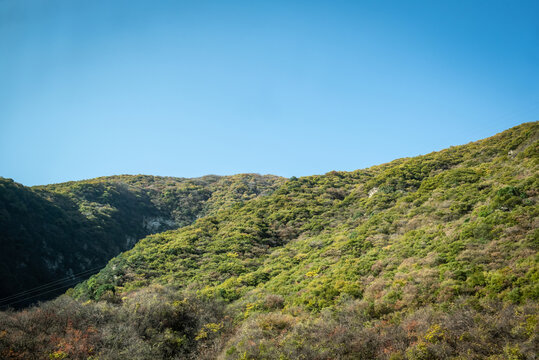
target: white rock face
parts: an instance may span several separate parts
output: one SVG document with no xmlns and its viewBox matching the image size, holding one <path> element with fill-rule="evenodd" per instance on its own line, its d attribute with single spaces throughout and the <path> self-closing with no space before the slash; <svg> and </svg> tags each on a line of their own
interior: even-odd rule
<svg viewBox="0 0 539 360">
<path fill-rule="evenodd" d="M 162 226 L 162 225 L 166 225 L 166 227 L 173 227 L 176 225 L 174 221 L 160 217 L 150 217 L 148 218 L 144 218 L 143 221 L 143 227 L 150 232 L 154 233 L 158 231 Z"/>
<path fill-rule="evenodd" d="M 133 236 L 126 235 L 126 245 L 125 243 L 126 248 L 131 248 L 136 242 L 136 238 L 132 237 Z"/>
<path fill-rule="evenodd" d="M 60 255 L 58 255 L 54 261 L 49 261 L 49 260 L 45 258 L 44 261 L 46 264 L 49 270 L 54 271 L 55 271 L 59 268 L 63 261 L 63 257 L 60 253 Z"/>
<path fill-rule="evenodd" d="M 368 197 L 370 198 L 375 194 L 378 192 L 378 187 L 375 187 L 371 189 L 368 193 Z"/>
</svg>

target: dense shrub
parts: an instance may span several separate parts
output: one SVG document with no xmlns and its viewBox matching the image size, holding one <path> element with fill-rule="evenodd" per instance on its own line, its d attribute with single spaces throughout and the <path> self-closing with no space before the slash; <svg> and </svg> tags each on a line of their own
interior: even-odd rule
<svg viewBox="0 0 539 360">
<path fill-rule="evenodd" d="M 0 358 L 5 359 L 83 359 L 94 358 L 113 359 L 186 358 L 212 351 L 213 342 L 228 329 L 224 323 L 224 307 L 217 302 L 199 299 L 194 296 L 171 289 L 158 286 L 153 286 L 142 290 L 131 293 L 118 304 L 103 302 L 91 302 L 81 303 L 65 296 L 29 309 L 18 312 L 4 312 L 0 314 Z"/>
<path fill-rule="evenodd" d="M 213 176 L 191 179 L 164 177 L 125 175 L 28 188 L 9 179 L 0 178 L 0 267 L 3 277 L 0 287 L 0 305 L 24 306 L 41 299 L 51 298 L 63 292 L 69 287 L 87 278 L 120 252 L 130 249 L 138 240 L 150 234 L 189 225 L 198 218 L 272 192 L 284 179 L 271 175 L 242 174 L 224 177 Z M 111 288 L 106 287 L 90 289 L 98 298 Z M 38 287 L 43 291 L 26 291 Z M 51 281 L 56 286 L 48 286 Z M 47 291 L 42 290 L 44 284 Z"/>
<path fill-rule="evenodd" d="M 3 356 L 15 358 L 36 352 L 38 356 L 75 357 L 83 353 L 103 359 L 128 357 L 139 358 L 321 359 L 536 359 L 538 339 L 539 266 L 537 261 L 539 208 L 537 204 L 539 163 L 537 159 L 538 123 L 526 124 L 485 140 L 410 159 L 403 159 L 364 170 L 290 179 L 271 194 L 217 211 L 183 228 L 145 237 L 132 249 L 111 260 L 101 272 L 68 292 L 80 302 L 66 299 L 21 312 L 1 315 L 7 332 L 0 334 Z M 51 316 L 51 330 L 45 329 L 43 317 Z M 236 194 L 242 194 L 245 187 L 239 183 Z M 79 339 L 77 346 L 69 339 Z"/>
</svg>

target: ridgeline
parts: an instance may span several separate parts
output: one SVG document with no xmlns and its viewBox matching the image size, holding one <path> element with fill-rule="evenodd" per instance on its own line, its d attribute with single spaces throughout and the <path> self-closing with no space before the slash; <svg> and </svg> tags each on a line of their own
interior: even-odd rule
<svg viewBox="0 0 539 360">
<path fill-rule="evenodd" d="M 172 188 L 192 187 L 195 180 L 146 177 L 116 177 L 27 189 L 7 182 L 28 196 L 22 203 L 38 199 L 46 214 L 51 214 L 44 202 L 71 201 L 69 206 L 59 206 L 86 218 L 85 229 L 137 239 L 145 235 L 144 217 L 158 217 L 175 222 L 171 229 L 155 228 L 132 248 L 111 259 L 101 271 L 57 299 L 22 311 L 10 311 L 0 314 L 0 357 L 10 359 L 274 359 L 533 359 L 538 354 L 539 246 L 539 122 L 523 124 L 487 139 L 412 158 L 405 158 L 363 170 L 287 179 L 247 175 L 257 187 L 234 193 L 234 185 L 210 188 L 221 181 L 244 185 L 243 177 L 222 178 L 200 185 L 191 202 Z M 99 226 L 105 215 L 120 214 L 120 203 L 103 200 L 112 190 L 99 190 L 96 196 L 83 195 L 74 188 L 113 188 L 111 198 L 124 191 L 134 198 L 121 214 L 145 214 L 141 217 L 115 221 L 113 227 Z M 34 224 L 34 218 L 23 220 L 15 216 L 10 226 Z M 102 250 L 105 255 L 126 249 L 116 244 L 114 250 Z M 2 212 L 3 219 L 14 212 L 9 208 Z M 93 237 L 82 238 L 81 243 L 89 243 Z M 95 245 L 95 252 L 109 240 Z M 33 241 L 34 233 L 28 232 L 28 241 Z M 58 247 L 68 239 L 58 239 Z"/>
</svg>

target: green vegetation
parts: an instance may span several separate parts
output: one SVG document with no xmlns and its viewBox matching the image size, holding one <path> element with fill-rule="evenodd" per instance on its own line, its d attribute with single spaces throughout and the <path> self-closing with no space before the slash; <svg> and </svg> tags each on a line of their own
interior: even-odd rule
<svg viewBox="0 0 539 360">
<path fill-rule="evenodd" d="M 0 270 L 3 275 L 0 291 L 1 299 L 50 282 L 59 279 L 67 279 L 47 288 L 38 292 L 39 296 L 13 304 L 20 305 L 41 299 L 47 299 L 64 292 L 68 286 L 76 284 L 101 268 L 115 255 L 130 248 L 140 239 L 149 234 L 188 225 L 198 218 L 259 196 L 271 193 L 284 179 L 278 177 L 246 174 L 225 177 L 209 176 L 193 179 L 146 176 L 130 176 L 126 175 L 28 188 L 16 183 L 9 179 L 0 178 Z M 0 305 L 27 298 L 37 293 L 25 293 L 23 297 L 9 298 Z"/>
<path fill-rule="evenodd" d="M 128 350 L 130 358 L 277 359 L 534 359 L 538 353 L 539 311 L 539 209 L 537 202 L 539 183 L 539 123 L 524 124 L 487 139 L 414 158 L 408 158 L 362 170 L 290 179 L 269 195 L 210 211 L 191 225 L 147 236 L 133 248 L 112 259 L 102 271 L 67 292 L 67 296 L 22 312 L 10 312 L 0 315 L 0 356 L 10 359 L 23 358 L 31 352 L 38 358 L 121 359 Z M 42 339 L 34 336 L 48 317 L 64 319 L 57 326 L 46 330 Z M 80 351 L 72 337 L 74 330 L 87 335 L 88 347 Z M 136 340 L 127 346 L 130 335 Z"/>
</svg>

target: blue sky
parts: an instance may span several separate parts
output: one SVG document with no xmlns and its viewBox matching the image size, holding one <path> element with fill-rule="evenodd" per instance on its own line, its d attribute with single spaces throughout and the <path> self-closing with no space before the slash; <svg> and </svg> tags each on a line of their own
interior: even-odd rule
<svg viewBox="0 0 539 360">
<path fill-rule="evenodd" d="M 520 123 L 539 120 L 539 1 L 216 1 L 0 0 L 0 176 L 9 177 L 28 186 L 116 174 L 148 174 L 186 177 L 251 172 L 298 176 L 362 168 L 407 156 L 413 156 L 490 136 Z"/>
</svg>

